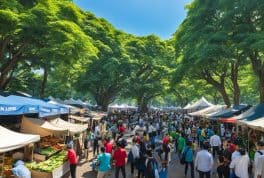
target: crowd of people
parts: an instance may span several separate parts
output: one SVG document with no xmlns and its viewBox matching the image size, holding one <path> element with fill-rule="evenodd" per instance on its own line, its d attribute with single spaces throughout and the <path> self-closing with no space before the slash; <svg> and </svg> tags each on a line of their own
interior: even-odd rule
<svg viewBox="0 0 264 178">
<path fill-rule="evenodd" d="M 92 125 L 87 131 L 87 136 L 85 140 L 84 145 L 86 151 L 84 157 L 88 160 L 89 150 L 91 147 L 94 160 L 92 166 L 98 169 L 97 177 L 101 178 L 105 177 L 114 169 L 115 178 L 119 178 L 120 171 L 123 178 L 129 177 L 164 178 L 168 177 L 169 168 L 176 164 L 181 164 L 185 169 L 184 173 L 186 177 L 194 178 L 197 174 L 199 178 L 208 178 L 212 177 L 227 178 L 251 178 L 249 177 L 259 178 L 264 177 L 264 142 L 259 140 L 256 146 L 250 146 L 250 150 L 237 135 L 234 127 L 226 126 L 222 125 L 214 126 L 208 123 L 197 120 L 179 113 L 153 112 L 142 114 L 135 112 L 122 112 L 120 113 L 110 114 L 99 122 Z M 131 143 L 127 142 L 131 139 Z"/>
</svg>

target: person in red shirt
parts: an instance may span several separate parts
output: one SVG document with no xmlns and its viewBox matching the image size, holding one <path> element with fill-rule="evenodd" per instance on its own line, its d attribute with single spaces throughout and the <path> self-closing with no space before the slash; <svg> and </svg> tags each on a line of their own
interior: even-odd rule
<svg viewBox="0 0 264 178">
<path fill-rule="evenodd" d="M 70 166 L 70 170 L 71 176 L 72 178 L 76 178 L 76 170 L 77 164 L 78 160 L 77 162 L 77 157 L 76 153 L 73 148 L 73 143 L 69 143 L 68 145 L 67 143 L 67 147 L 68 153 L 67 151 L 67 156 Z"/>
<path fill-rule="evenodd" d="M 141 141 L 138 133 L 135 133 L 135 135 L 132 140 L 135 140 L 138 145 L 140 142 Z"/>
<path fill-rule="evenodd" d="M 170 140 L 169 134 L 167 133 L 165 137 L 164 137 L 162 141 L 163 143 L 163 145 L 165 145 L 169 144 Z"/>
<path fill-rule="evenodd" d="M 108 153 L 112 154 L 113 148 L 113 144 L 110 140 L 110 138 L 106 138 L 105 141 L 104 145 L 105 149 L 105 152 Z"/>
<path fill-rule="evenodd" d="M 121 124 L 118 128 L 120 134 L 124 134 L 125 130 L 125 128 L 123 124 Z"/>
<path fill-rule="evenodd" d="M 236 150 L 236 148 L 235 144 L 232 143 L 231 140 L 228 140 L 229 151 L 232 153 Z"/>
<path fill-rule="evenodd" d="M 121 148 L 121 143 L 117 142 L 117 148 L 114 153 L 113 157 L 115 164 L 115 178 L 118 178 L 119 177 L 119 173 L 120 169 L 121 169 L 123 177 L 124 178 L 126 178 L 126 173 L 125 169 L 127 154 L 125 149 L 123 148 Z"/>
</svg>

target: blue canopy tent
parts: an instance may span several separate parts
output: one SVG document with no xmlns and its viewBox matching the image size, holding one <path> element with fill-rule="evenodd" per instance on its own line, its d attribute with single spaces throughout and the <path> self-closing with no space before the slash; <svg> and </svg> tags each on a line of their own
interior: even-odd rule
<svg viewBox="0 0 264 178">
<path fill-rule="evenodd" d="M 18 102 L 10 98 L 6 97 L 0 96 L 0 115 L 16 115 L 29 114 L 33 114 L 38 113 L 39 110 L 38 105 L 32 104 L 34 103 L 26 102 Z"/>
<path fill-rule="evenodd" d="M 60 107 L 57 106 L 52 104 L 47 103 L 39 99 L 36 99 L 19 96 L 11 95 L 7 97 L 8 99 L 12 100 L 17 103 L 26 103 L 39 106 L 38 107 L 39 118 L 40 117 L 44 117 L 57 115 L 64 114 L 66 113 L 61 113 Z"/>
<path fill-rule="evenodd" d="M 248 121 L 252 121 L 256 119 L 263 118 L 264 116 L 264 104 L 259 104 L 254 107 L 255 108 L 251 111 L 252 112 L 241 119 Z"/>
<path fill-rule="evenodd" d="M 231 108 L 229 108 L 225 110 L 221 111 L 210 116 L 210 118 L 211 118 L 215 120 L 215 119 L 224 118 L 229 118 L 235 115 L 238 115 L 247 110 L 250 108 L 250 105 L 242 104 L 240 105 L 236 105 Z"/>
</svg>

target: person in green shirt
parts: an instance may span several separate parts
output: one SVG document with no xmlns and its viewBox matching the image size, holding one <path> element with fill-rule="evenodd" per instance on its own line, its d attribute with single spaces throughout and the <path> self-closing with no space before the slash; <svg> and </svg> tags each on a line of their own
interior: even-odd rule
<svg viewBox="0 0 264 178">
<path fill-rule="evenodd" d="M 186 141 L 184 137 L 184 133 L 181 133 L 180 137 L 179 137 L 177 142 L 178 146 L 178 153 L 179 159 L 181 156 L 182 150 L 184 149 L 186 145 Z"/>
</svg>

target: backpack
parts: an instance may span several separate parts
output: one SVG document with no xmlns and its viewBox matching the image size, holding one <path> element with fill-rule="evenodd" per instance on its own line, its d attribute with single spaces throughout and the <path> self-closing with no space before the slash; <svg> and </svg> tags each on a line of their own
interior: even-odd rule
<svg viewBox="0 0 264 178">
<path fill-rule="evenodd" d="M 181 157 L 180 162 L 181 164 L 185 164 L 186 162 L 185 157 L 186 159 L 186 155 L 190 148 L 188 147 L 186 150 L 186 152 L 185 150 Z"/>
<path fill-rule="evenodd" d="M 159 178 L 158 164 L 157 163 L 155 159 L 153 158 L 151 159 L 149 159 L 147 163 L 146 170 L 146 177 L 149 178 Z"/>
</svg>

